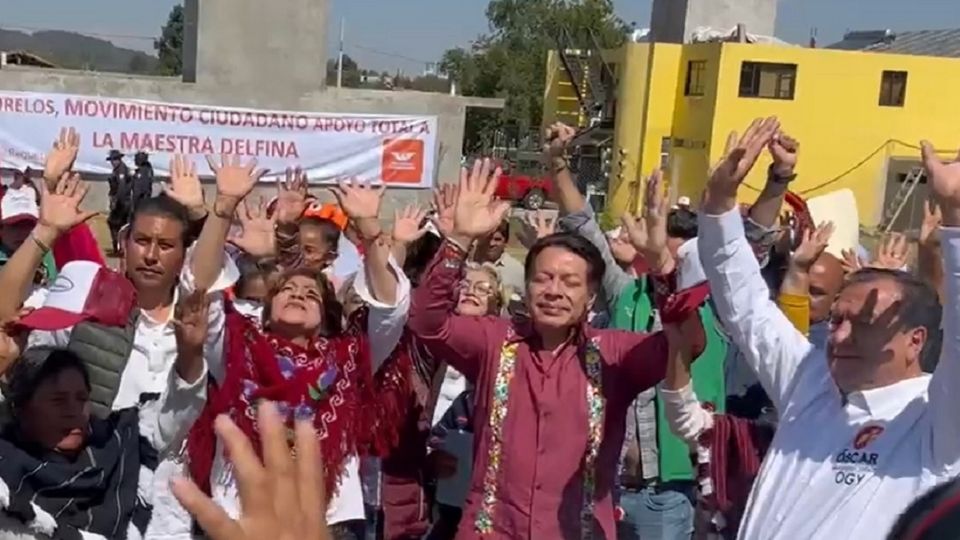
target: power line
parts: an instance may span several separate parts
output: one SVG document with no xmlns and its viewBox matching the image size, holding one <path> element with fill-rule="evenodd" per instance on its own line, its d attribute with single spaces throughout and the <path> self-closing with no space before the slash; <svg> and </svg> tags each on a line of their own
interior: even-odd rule
<svg viewBox="0 0 960 540">
<path fill-rule="evenodd" d="M 437 60 L 426 60 L 414 58 L 400 54 L 381 50 L 375 48 L 354 44 L 346 44 L 347 47 L 387 57 L 405 60 L 411 62 L 421 64 L 436 64 Z"/>
</svg>

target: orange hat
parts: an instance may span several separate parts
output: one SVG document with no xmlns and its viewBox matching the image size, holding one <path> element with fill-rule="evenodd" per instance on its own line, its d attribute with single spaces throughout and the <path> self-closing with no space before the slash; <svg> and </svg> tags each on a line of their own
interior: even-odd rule
<svg viewBox="0 0 960 540">
<path fill-rule="evenodd" d="M 348 217 L 338 205 L 331 203 L 323 204 L 317 201 L 308 206 L 304 213 L 304 217 L 310 217 L 329 220 L 336 224 L 341 231 L 346 229 L 348 221 Z"/>
</svg>

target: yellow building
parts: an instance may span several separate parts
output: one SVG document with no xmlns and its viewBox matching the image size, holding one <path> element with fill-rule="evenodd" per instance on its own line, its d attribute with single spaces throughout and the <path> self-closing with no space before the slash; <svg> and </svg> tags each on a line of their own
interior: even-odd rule
<svg viewBox="0 0 960 540">
<path fill-rule="evenodd" d="M 875 226 L 907 174 L 919 164 L 918 142 L 925 137 L 954 157 L 960 144 L 960 101 L 953 97 L 960 80 L 960 58 L 725 42 L 696 44 L 630 43 L 618 50 L 601 53 L 616 79 L 611 166 L 607 205 L 615 216 L 636 203 L 633 194 L 646 174 L 662 165 L 679 194 L 699 199 L 711 164 L 721 157 L 729 132 L 743 129 L 756 117 L 775 115 L 780 118 L 784 130 L 802 143 L 798 177 L 791 189 L 809 197 L 844 188 L 854 191 L 862 225 Z M 548 60 L 544 123 L 558 120 L 585 126 L 589 121 L 582 113 L 559 55 L 552 52 Z M 918 222 L 927 187 L 921 183 L 894 228 L 913 228 Z M 745 199 L 752 198 L 764 182 L 769 159 L 765 154 L 741 191 Z M 869 49 L 894 50 L 890 33 Z"/>
</svg>

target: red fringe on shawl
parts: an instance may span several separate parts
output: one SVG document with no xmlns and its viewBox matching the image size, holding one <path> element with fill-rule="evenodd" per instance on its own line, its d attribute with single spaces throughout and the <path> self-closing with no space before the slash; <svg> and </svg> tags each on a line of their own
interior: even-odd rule
<svg viewBox="0 0 960 540">
<path fill-rule="evenodd" d="M 259 330 L 253 323 L 236 313 L 227 313 L 224 353 L 225 377 L 220 384 L 209 382 L 207 404 L 191 431 L 187 444 L 191 477 L 208 495 L 211 491 L 210 477 L 216 450 L 216 437 L 212 425 L 217 415 L 226 414 L 250 437 L 259 454 L 260 447 L 254 407 L 257 399 L 265 399 L 290 404 L 291 410 L 287 420 L 291 428 L 298 406 L 310 408 L 321 444 L 327 493 L 334 494 L 347 457 L 356 451 L 361 455 L 381 456 L 397 443 L 401 423 L 407 414 L 409 387 L 407 376 L 411 367 L 406 337 L 374 376 L 369 356 L 369 346 L 366 334 L 366 310 L 361 310 L 350 321 L 343 335 L 332 338 L 319 338 L 305 349 Z M 338 368 L 336 379 L 326 388 L 320 400 L 311 399 L 309 389 L 332 364 Z M 280 371 L 279 356 L 291 357 L 296 366 L 294 374 L 288 378 Z M 252 381 L 257 387 L 245 397 L 245 381 Z"/>
<path fill-rule="evenodd" d="M 765 455 L 773 438 L 774 430 L 772 426 L 724 414 L 715 414 L 714 419 L 714 426 L 699 436 L 699 443 L 710 449 L 710 462 L 698 466 L 698 476 L 710 478 L 713 489 L 713 493 L 703 498 L 706 509 L 723 513 L 727 526 L 723 532 L 725 536 L 736 534 L 745 509 L 748 497 Z"/>
</svg>

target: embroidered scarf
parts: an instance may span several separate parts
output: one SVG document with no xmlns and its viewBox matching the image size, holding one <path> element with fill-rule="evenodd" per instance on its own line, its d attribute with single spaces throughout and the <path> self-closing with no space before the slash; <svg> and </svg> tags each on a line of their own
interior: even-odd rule
<svg viewBox="0 0 960 540">
<path fill-rule="evenodd" d="M 474 524 L 476 531 L 481 535 L 491 534 L 493 530 L 493 515 L 497 501 L 497 491 L 504 440 L 503 427 L 509 408 L 509 389 L 515 372 L 518 343 L 511 331 L 501 349 L 501 353 L 495 376 L 489 420 L 490 438 L 488 466 L 484 474 L 482 499 Z M 581 539 L 588 540 L 593 537 L 596 478 L 596 462 L 603 437 L 603 424 L 605 401 L 602 392 L 602 358 L 600 354 L 599 337 L 595 337 L 587 341 L 582 354 L 587 378 L 586 402 L 588 414 L 588 445 L 582 465 L 582 484 L 583 502 L 581 508 Z"/>
<path fill-rule="evenodd" d="M 401 423 L 407 413 L 408 375 L 411 368 L 405 338 L 375 375 L 372 369 L 366 332 L 366 309 L 361 309 L 349 322 L 341 335 L 329 338 L 317 337 L 305 348 L 258 328 L 247 318 L 232 312 L 227 314 L 224 359 L 225 378 L 218 384 L 211 380 L 206 407 L 192 429 L 188 443 L 189 467 L 194 481 L 208 493 L 216 443 L 213 422 L 217 415 L 226 413 L 260 450 L 256 413 L 257 402 L 262 399 L 272 400 L 287 423 L 292 446 L 294 419 L 312 419 L 321 444 L 327 493 L 334 494 L 346 460 L 352 454 L 381 456 L 397 443 Z"/>
<path fill-rule="evenodd" d="M 142 468 L 152 472 L 157 466 L 157 452 L 144 437 L 140 436 L 138 408 L 130 408 L 114 412 L 105 420 L 91 417 L 86 448 L 71 460 L 56 452 L 39 450 L 21 441 L 12 427 L 5 431 L 0 441 L 0 504 L 3 512 L 21 521 L 33 531 L 57 540 L 78 540 L 96 535 L 106 538 L 125 538 L 131 523 L 143 534 L 150 519 L 151 507 L 137 495 Z"/>
</svg>

